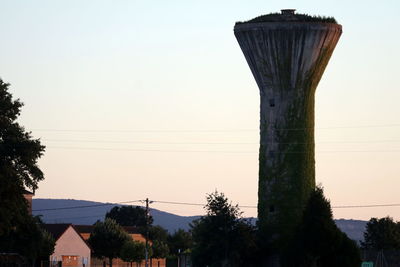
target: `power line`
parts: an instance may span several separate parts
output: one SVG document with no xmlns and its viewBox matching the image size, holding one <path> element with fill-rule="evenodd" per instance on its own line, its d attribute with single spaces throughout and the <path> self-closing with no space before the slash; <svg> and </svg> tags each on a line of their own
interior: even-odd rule
<svg viewBox="0 0 400 267">
<path fill-rule="evenodd" d="M 61 210 L 68 209 L 90 208 L 92 207 L 105 206 L 123 204 L 125 203 L 140 202 L 144 204 L 145 200 L 135 200 L 133 201 L 128 201 L 113 203 L 100 204 L 92 205 L 79 206 L 69 207 L 62 207 L 47 209 L 43 209 L 33 210 L 34 212 L 41 211 Z M 331 206 L 332 209 L 355 208 L 367 208 L 390 207 L 399 207 L 400 203 L 390 204 L 378 204 L 356 205 L 347 205 Z M 179 205 L 196 206 L 200 206 L 204 207 L 207 204 L 196 203 L 171 201 L 153 200 L 148 201 L 152 203 L 166 204 Z M 105 214 L 100 214 L 98 215 L 70 217 L 54 218 L 46 219 L 50 221 L 78 219 L 86 218 L 103 217 Z M 238 205 L 239 208 L 257 208 L 257 206 L 247 205 Z"/>
<path fill-rule="evenodd" d="M 65 207 L 59 207 L 55 208 L 43 209 L 31 210 L 35 212 L 40 211 L 63 210 L 68 209 L 72 209 L 89 208 L 103 206 L 110 206 L 114 205 L 130 203 L 139 202 L 144 203 L 145 200 L 135 200 L 131 201 L 127 201 L 114 203 L 110 203 L 90 205 L 79 206 Z M 400 206 L 400 203 L 392 203 L 390 204 L 377 204 L 355 205 L 347 205 L 331 206 L 331 208 L 362 208 L 385 207 L 395 207 Z M 176 205 L 200 206 L 206 206 L 206 204 L 197 203 L 183 202 L 172 201 L 154 200 L 150 200 L 151 203 L 169 204 Z M 238 205 L 239 208 L 257 208 L 257 206 L 247 205 Z"/>
<path fill-rule="evenodd" d="M 188 144 L 215 145 L 243 145 L 256 144 L 260 144 L 257 142 L 148 142 L 144 141 L 140 142 L 136 141 L 124 141 L 102 140 L 83 140 L 63 139 L 41 139 L 42 141 L 49 142 L 67 142 L 88 143 L 107 143 L 128 144 L 151 144 L 158 145 L 162 144 L 173 145 L 177 144 L 180 145 L 184 144 L 184 145 Z"/>
<path fill-rule="evenodd" d="M 142 202 L 142 200 L 134 200 L 132 201 L 128 201 L 113 203 L 108 203 L 89 205 L 83 205 L 79 206 L 63 207 L 53 208 L 41 209 L 31 210 L 34 212 L 41 211 L 45 211 L 62 210 L 73 209 L 90 208 L 95 207 L 108 206 L 122 204 L 138 202 Z"/>
<path fill-rule="evenodd" d="M 154 200 L 153 203 L 170 204 L 178 205 L 182 205 L 199 206 L 203 206 L 204 208 L 205 204 L 195 203 L 180 202 L 166 201 L 160 201 Z"/>
<path fill-rule="evenodd" d="M 255 131 L 255 129 L 237 129 L 215 130 L 211 129 L 203 130 L 199 129 L 193 130 L 101 130 L 79 129 L 32 129 L 32 131 L 43 132 L 79 132 L 100 133 L 195 133 L 200 132 L 206 133 L 210 132 L 214 133 L 219 132 L 225 133 L 226 132 L 248 132 Z"/>
<path fill-rule="evenodd" d="M 104 217 L 104 214 L 100 214 L 98 215 L 85 216 L 71 217 L 64 217 L 60 218 L 62 217 L 56 218 L 49 218 L 46 220 L 51 221 L 63 220 L 70 219 L 78 219 L 89 218 L 100 217 Z"/>
<path fill-rule="evenodd" d="M 170 150 L 150 149 L 130 149 L 106 148 L 86 147 L 74 147 L 54 146 L 46 146 L 46 148 L 64 149 L 77 150 L 90 150 L 111 151 L 122 151 L 143 152 L 170 152 L 183 153 L 187 152 L 192 153 L 255 153 L 257 152 L 251 151 L 222 151 L 202 150 Z"/>
<path fill-rule="evenodd" d="M 181 132 L 182 133 L 205 132 L 245 132 L 258 131 L 258 129 L 201 129 L 187 130 L 181 129 L 183 130 L 164 130 L 158 129 L 150 130 L 110 130 L 102 129 L 104 130 L 81 129 L 59 129 L 41 128 L 43 129 L 37 128 L 39 129 L 32 129 L 32 131 L 45 132 L 89 132 L 93 133 L 94 132 L 115 133 L 119 132 L 134 133 L 177 133 Z M 400 124 L 378 124 L 374 125 L 365 125 L 343 126 L 319 127 L 315 127 L 283 128 L 271 128 L 274 130 L 296 130 L 319 129 L 334 129 L 357 128 L 377 128 L 396 127 L 400 127 Z"/>
<path fill-rule="evenodd" d="M 318 129 L 322 130 L 333 129 L 344 129 L 363 128 L 377 128 L 396 127 L 400 127 L 400 124 L 382 124 L 380 125 L 364 125 L 346 126 L 341 126 L 323 127 L 318 127 L 292 128 L 272 128 L 272 130 L 299 130 Z"/>
<path fill-rule="evenodd" d="M 128 149 L 120 148 L 122 149 L 114 148 L 110 148 L 88 147 L 79 147 L 57 146 L 47 146 L 46 148 L 60 149 L 73 150 L 85 150 L 110 151 L 145 152 L 155 152 L 178 153 L 231 153 L 255 154 L 259 151 L 233 151 L 211 150 L 173 150 L 151 149 Z M 323 150 L 319 151 L 315 151 L 317 153 L 396 153 L 400 152 L 400 150 Z M 305 154 L 314 152 L 314 151 L 295 151 L 279 152 L 275 151 L 274 154 Z"/>
<path fill-rule="evenodd" d="M 393 207 L 400 206 L 400 204 L 396 204 L 398 203 L 394 204 L 377 204 L 357 205 L 345 205 L 335 206 L 331 206 L 331 208 L 363 208 L 382 207 Z M 155 203 L 171 204 L 182 205 L 186 205 L 205 206 L 205 204 L 195 203 L 180 202 L 162 201 L 152 201 Z M 239 208 L 257 208 L 257 206 L 245 205 L 238 205 Z"/>
<path fill-rule="evenodd" d="M 350 205 L 336 206 L 332 206 L 332 208 L 365 208 L 382 207 L 395 207 L 400 206 L 400 204 L 372 204 L 368 205 Z"/>
<path fill-rule="evenodd" d="M 140 144 L 163 145 L 163 144 L 170 145 L 188 145 L 186 144 L 195 145 L 258 145 L 260 142 L 154 142 L 140 141 L 142 142 L 136 141 L 126 141 L 104 140 L 93 140 L 71 139 L 42 139 L 42 141 L 47 142 L 63 142 L 74 143 L 72 142 L 81 143 L 105 143 L 128 144 Z M 314 142 L 315 144 L 336 143 L 393 143 L 400 142 L 400 140 L 366 140 L 362 141 L 328 141 Z M 266 144 L 311 144 L 308 142 L 266 142 Z"/>
</svg>

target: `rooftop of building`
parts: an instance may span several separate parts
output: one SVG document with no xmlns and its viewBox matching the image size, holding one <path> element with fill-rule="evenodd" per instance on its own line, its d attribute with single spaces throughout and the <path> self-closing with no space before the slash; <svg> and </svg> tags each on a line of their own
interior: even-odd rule
<svg viewBox="0 0 400 267">
<path fill-rule="evenodd" d="M 329 23 L 333 23 L 337 24 L 337 20 L 333 17 L 319 16 L 304 14 L 295 13 L 295 9 L 282 9 L 280 13 L 272 13 L 256 17 L 247 21 L 240 22 L 236 22 L 236 25 L 241 24 L 255 23 L 272 22 L 310 22 Z"/>
<path fill-rule="evenodd" d="M 80 233 L 92 233 L 94 228 L 94 225 L 73 225 L 76 230 Z M 141 233 L 137 227 L 131 226 L 122 226 L 122 227 L 127 233 L 132 234 L 139 234 Z"/>
</svg>

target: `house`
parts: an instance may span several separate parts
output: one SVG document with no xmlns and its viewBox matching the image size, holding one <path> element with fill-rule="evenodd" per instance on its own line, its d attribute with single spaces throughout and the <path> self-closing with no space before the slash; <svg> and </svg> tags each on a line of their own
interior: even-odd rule
<svg viewBox="0 0 400 267">
<path fill-rule="evenodd" d="M 72 224 L 44 224 L 44 229 L 48 231 L 53 236 L 56 241 L 54 252 L 50 257 L 50 262 L 62 262 L 62 266 L 75 267 L 86 267 L 90 266 L 91 256 L 91 249 L 89 246 Z"/>
<path fill-rule="evenodd" d="M 134 241 L 146 242 L 145 241 L 145 237 L 140 233 L 136 227 L 132 226 L 122 226 L 122 227 L 131 237 Z M 74 225 L 74 227 L 84 240 L 88 240 L 94 228 L 94 225 Z"/>
<path fill-rule="evenodd" d="M 74 225 L 74 227 L 83 239 L 87 241 L 89 238 L 95 226 L 91 225 Z M 130 226 L 122 226 L 122 227 L 131 237 L 134 241 L 145 242 L 145 237 L 140 233 L 136 227 Z M 152 267 L 165 267 L 166 265 L 166 260 L 167 259 L 164 258 L 160 259 L 153 259 L 149 260 L 149 266 Z M 114 259 L 113 262 L 113 266 L 117 267 L 118 266 L 128 266 L 120 259 Z M 101 266 L 102 260 L 94 258 L 92 258 L 92 262 L 98 264 L 95 266 Z M 145 266 L 144 261 L 142 263 L 137 266 Z M 151 241 L 149 241 L 149 244 L 151 244 Z"/>
</svg>

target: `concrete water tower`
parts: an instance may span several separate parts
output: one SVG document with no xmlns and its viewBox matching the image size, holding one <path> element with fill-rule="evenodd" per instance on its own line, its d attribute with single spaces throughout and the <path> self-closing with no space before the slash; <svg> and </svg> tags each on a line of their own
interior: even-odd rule
<svg viewBox="0 0 400 267">
<path fill-rule="evenodd" d="M 261 101 L 260 108 L 259 186 L 258 197 L 258 211 L 259 229 L 267 241 L 279 248 L 292 233 L 302 216 L 302 212 L 310 193 L 315 188 L 314 129 L 314 97 L 316 88 L 332 54 L 342 32 L 342 27 L 332 18 L 296 14 L 294 9 L 285 9 L 278 13 L 261 16 L 245 22 L 235 23 L 234 32 L 259 88 Z"/>
</svg>

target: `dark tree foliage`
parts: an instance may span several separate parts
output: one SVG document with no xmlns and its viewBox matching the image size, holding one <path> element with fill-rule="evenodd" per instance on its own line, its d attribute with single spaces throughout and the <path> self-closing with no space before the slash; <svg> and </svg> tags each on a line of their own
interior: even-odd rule
<svg viewBox="0 0 400 267">
<path fill-rule="evenodd" d="M 135 241 L 128 241 L 122 246 L 120 254 L 120 257 L 123 261 L 130 262 L 131 267 L 132 267 L 132 262 L 134 262 L 139 263 L 145 259 L 145 245 L 143 242 Z"/>
<path fill-rule="evenodd" d="M 349 239 L 336 225 L 333 219 L 330 203 L 323 195 L 323 188 L 317 187 L 311 194 L 303 215 L 303 219 L 299 226 L 292 242 L 286 254 L 282 257 L 285 266 L 296 267 L 329 267 L 333 266 L 350 267 L 360 266 L 361 263 L 359 250 L 355 242 Z"/>
<path fill-rule="evenodd" d="M 237 22 L 236 24 L 252 23 L 273 22 L 283 22 L 287 21 L 294 22 L 314 22 L 329 23 L 333 23 L 337 24 L 335 17 L 319 16 L 304 14 L 295 13 L 288 16 L 286 15 L 282 15 L 282 13 L 269 13 L 271 14 L 262 15 L 247 21 L 241 22 Z"/>
<path fill-rule="evenodd" d="M 37 161 L 42 155 L 45 147 L 41 145 L 39 140 L 34 140 L 29 132 L 25 132 L 25 129 L 16 122 L 21 110 L 22 104 L 19 99 L 13 101 L 12 96 L 9 92 L 9 84 L 5 83 L 0 79 L 0 197 L 1 201 L 0 210 L 0 237 L 9 232 L 12 228 L 25 220 L 27 215 L 26 212 L 27 204 L 23 196 L 24 189 L 27 188 L 34 191 L 38 186 L 38 182 L 44 179 L 42 172 L 37 165 Z"/>
<path fill-rule="evenodd" d="M 47 260 L 51 254 L 53 254 L 55 246 L 55 240 L 53 236 L 48 232 L 46 230 L 42 230 L 42 240 L 40 248 L 39 257 L 40 259 Z"/>
<path fill-rule="evenodd" d="M 162 258 L 166 257 L 169 253 L 169 248 L 167 242 L 168 235 L 168 231 L 162 227 L 157 225 L 158 226 L 151 226 L 148 228 L 149 234 L 149 238 L 152 244 L 151 245 L 152 255 L 150 255 L 154 258 Z"/>
<path fill-rule="evenodd" d="M 0 79 L 0 203 L 0 251 L 8 253 L 17 253 L 23 256 L 28 260 L 32 262 L 41 257 L 49 256 L 54 251 L 54 240 L 48 233 L 41 229 L 38 221 L 27 213 L 27 203 L 23 195 L 26 187 L 33 191 L 38 188 L 38 182 L 44 178 L 42 173 L 37 164 L 37 160 L 42 156 L 44 149 L 39 140 L 36 140 L 31 137 L 31 133 L 25 131 L 17 122 L 23 104 L 18 100 L 13 100 L 12 96 L 9 92 L 9 84 L 5 83 Z"/>
<path fill-rule="evenodd" d="M 186 231 L 182 229 L 179 229 L 172 234 L 168 236 L 168 244 L 170 252 L 170 255 L 176 256 L 180 253 L 177 252 L 184 253 L 190 251 L 193 245 L 193 242 L 191 233 Z"/>
<path fill-rule="evenodd" d="M 381 219 L 375 218 L 371 218 L 369 222 L 367 223 L 365 232 L 364 233 L 364 242 L 360 242 L 363 249 L 384 250 L 400 249 L 400 222 L 394 222 L 391 217 L 386 217 Z"/>
<path fill-rule="evenodd" d="M 152 240 L 156 240 L 164 242 L 167 242 L 168 235 L 168 231 L 162 227 L 158 225 L 156 226 L 150 226 L 149 229 L 149 239 Z"/>
<path fill-rule="evenodd" d="M 143 208 L 139 206 L 114 206 L 110 211 L 106 213 L 106 218 L 109 218 L 114 220 L 119 224 L 123 226 L 128 226 L 145 227 L 146 225 L 146 210 Z M 148 222 L 150 226 L 153 222 L 153 218 L 149 214 L 148 221 Z"/>
<path fill-rule="evenodd" d="M 37 219 L 31 216 L 27 215 L 22 223 L 18 224 L 10 231 L 5 235 L 0 238 L 0 251 L 8 253 L 17 253 L 25 257 L 28 261 L 33 262 L 38 259 L 47 259 L 54 252 L 55 241 L 51 234 L 50 234 L 41 227 Z"/>
<path fill-rule="evenodd" d="M 198 220 L 194 221 L 191 226 L 193 241 L 192 258 L 194 266 L 202 267 L 203 266 L 251 266 L 251 254 L 256 250 L 255 233 L 254 227 L 240 217 L 242 214 L 237 205 L 232 205 L 224 195 L 225 194 L 216 192 L 207 195 L 207 203 L 205 207 L 207 215 L 202 217 Z"/>
<path fill-rule="evenodd" d="M 88 241 L 93 250 L 94 254 L 99 257 L 105 257 L 109 259 L 110 267 L 112 266 L 112 259 L 115 258 L 120 257 L 120 253 L 122 248 L 127 241 L 132 241 L 132 239 L 119 224 L 116 223 L 116 221 L 109 218 L 106 218 L 104 222 L 96 222 L 92 233 Z"/>
<path fill-rule="evenodd" d="M 162 241 L 157 240 L 153 240 L 155 241 L 152 241 L 151 248 L 152 253 L 151 257 L 154 258 L 164 258 L 168 256 L 169 252 L 169 248 L 167 243 Z"/>
</svg>

